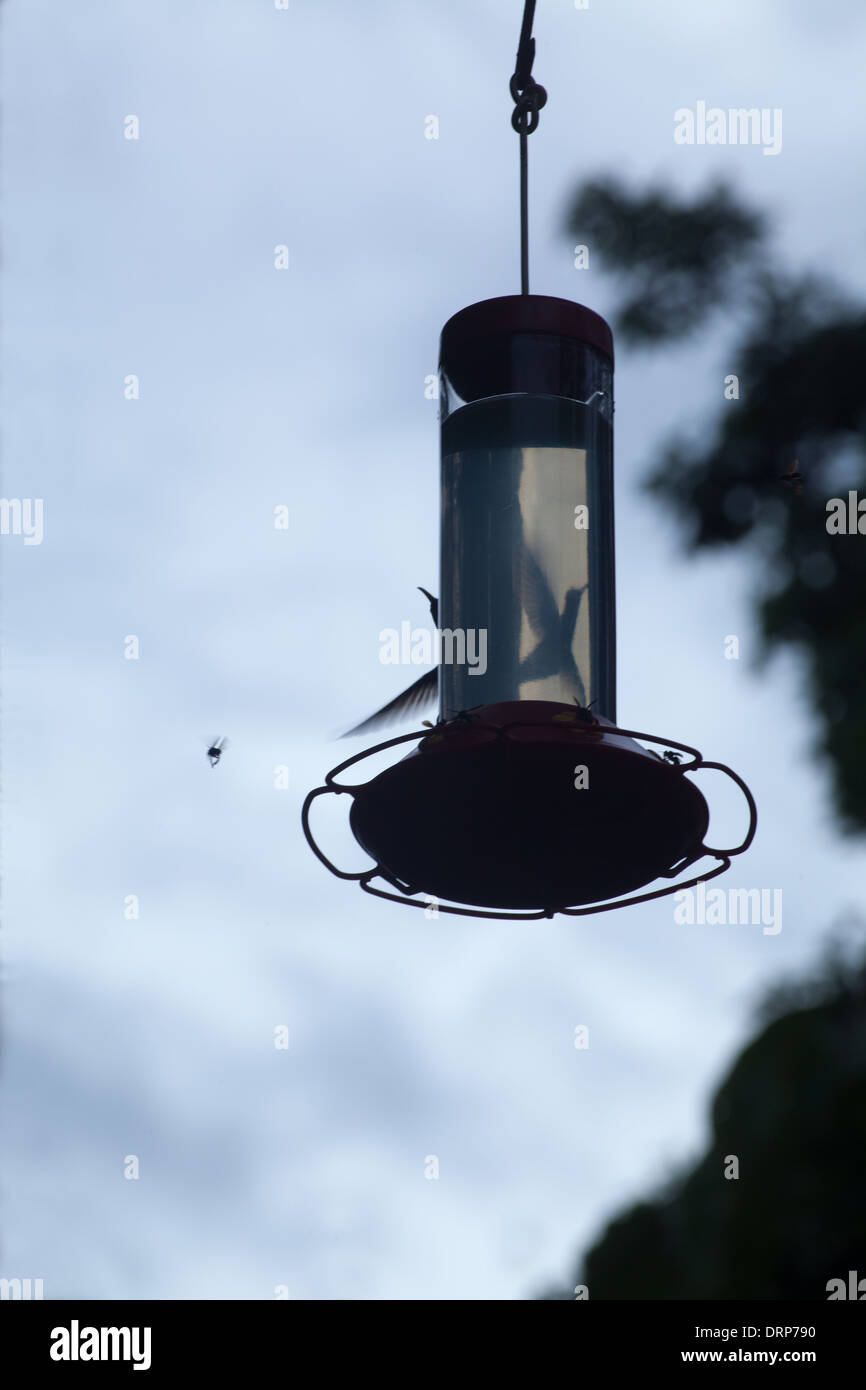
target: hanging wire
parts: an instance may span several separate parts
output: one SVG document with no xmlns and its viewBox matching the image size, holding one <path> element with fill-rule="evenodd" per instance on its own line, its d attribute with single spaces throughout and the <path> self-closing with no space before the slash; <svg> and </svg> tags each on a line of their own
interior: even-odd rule
<svg viewBox="0 0 866 1390">
<path fill-rule="evenodd" d="M 527 138 L 538 126 L 539 112 L 547 102 L 547 92 L 532 78 L 531 71 L 535 54 L 535 39 L 531 36 L 536 0 L 525 0 L 524 10 L 515 69 L 509 84 L 510 92 L 515 105 L 511 118 L 512 127 L 520 135 L 520 214 L 521 236 L 521 294 L 529 294 L 528 245 L 528 181 Z"/>
</svg>

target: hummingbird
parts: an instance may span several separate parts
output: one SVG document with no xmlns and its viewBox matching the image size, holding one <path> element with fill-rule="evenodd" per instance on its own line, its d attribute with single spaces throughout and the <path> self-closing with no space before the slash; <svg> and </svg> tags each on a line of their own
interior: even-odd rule
<svg viewBox="0 0 866 1390">
<path fill-rule="evenodd" d="M 572 647 L 582 598 L 589 585 L 569 588 L 565 595 L 562 613 L 558 611 L 552 592 L 540 566 L 529 550 L 524 548 L 521 555 L 520 580 L 520 595 L 522 604 L 531 628 L 539 639 L 534 649 L 519 665 L 520 682 L 540 680 L 554 675 L 564 679 L 574 688 L 576 702 L 580 708 L 586 705 L 585 687 L 574 660 Z"/>
<path fill-rule="evenodd" d="M 214 740 L 207 751 L 207 756 L 210 762 L 212 768 L 217 766 L 220 760 L 222 753 L 226 747 L 228 741 L 226 737 L 221 737 Z"/>
<path fill-rule="evenodd" d="M 424 674 L 403 692 L 363 722 L 341 735 L 342 738 L 351 737 L 394 723 L 406 714 L 424 708 L 435 700 L 438 690 L 438 671 L 436 667 Z M 438 628 L 438 599 L 421 586 L 417 586 L 428 600 L 434 626 Z"/>
</svg>

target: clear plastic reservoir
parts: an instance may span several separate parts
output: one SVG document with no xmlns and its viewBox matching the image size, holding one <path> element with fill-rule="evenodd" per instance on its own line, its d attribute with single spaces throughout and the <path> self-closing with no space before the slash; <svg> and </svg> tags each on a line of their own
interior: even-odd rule
<svg viewBox="0 0 866 1390">
<path fill-rule="evenodd" d="M 587 707 L 615 722 L 615 594 L 612 446 L 612 367 L 602 319 L 567 301 L 517 296 L 473 306 L 450 321 L 443 333 L 441 371 L 441 443 L 440 714 L 448 720 L 464 710 L 503 701 L 542 700 Z M 525 324 L 539 322 L 571 331 L 526 332 Z"/>
</svg>

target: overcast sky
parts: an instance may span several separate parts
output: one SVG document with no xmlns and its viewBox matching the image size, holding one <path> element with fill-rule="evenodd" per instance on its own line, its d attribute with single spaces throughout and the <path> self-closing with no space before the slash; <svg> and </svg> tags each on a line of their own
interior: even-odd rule
<svg viewBox="0 0 866 1390">
<path fill-rule="evenodd" d="M 520 25 L 521 0 L 372 1 L 170 0 L 7 0 L 3 7 L 3 497 L 45 499 L 42 544 L 3 535 L 4 1040 L 0 1275 L 43 1279 L 46 1298 L 271 1298 L 284 1285 L 292 1298 L 523 1298 L 563 1278 L 605 1219 L 702 1146 L 707 1096 L 748 1031 L 751 1005 L 765 983 L 813 958 L 832 919 L 862 895 L 862 845 L 838 838 L 794 660 L 756 670 L 746 557 L 683 560 L 672 523 L 638 488 L 663 439 L 717 410 L 731 361 L 725 318 L 676 353 L 617 356 L 616 462 L 619 720 L 696 745 L 746 776 L 761 808 L 757 841 L 722 884 L 783 890 L 783 928 L 677 925 L 671 900 L 595 918 L 514 924 L 453 920 L 378 902 L 328 875 L 307 849 L 298 826 L 302 798 L 349 749 L 333 739 L 415 677 L 378 661 L 380 629 L 428 618 L 416 586 L 438 587 L 438 421 L 424 389 L 445 319 L 469 302 L 519 291 L 518 150 L 508 90 Z M 596 267 L 575 271 L 563 211 L 581 178 L 604 171 L 694 191 L 719 174 L 774 218 L 778 257 L 832 274 L 865 295 L 862 81 L 866 12 L 857 1 L 696 4 L 538 0 L 535 75 L 550 95 L 530 144 L 531 289 L 607 310 L 613 292 Z M 782 148 L 676 145 L 673 112 L 698 103 L 782 109 Z M 329 841 L 348 868 L 366 863 L 334 817 Z M 736 805 L 722 796 L 718 834 L 739 830 Z M 216 771 L 204 751 L 217 733 L 231 741 Z M 740 636 L 740 661 L 724 659 L 729 634 Z M 590 1028 L 589 1050 L 572 1045 L 578 1024 Z M 289 247 L 289 269 L 274 269 L 276 246 Z M 139 117 L 139 139 L 123 138 L 127 116 Z M 289 1050 L 274 1049 L 277 1026 L 289 1028 Z"/>
</svg>

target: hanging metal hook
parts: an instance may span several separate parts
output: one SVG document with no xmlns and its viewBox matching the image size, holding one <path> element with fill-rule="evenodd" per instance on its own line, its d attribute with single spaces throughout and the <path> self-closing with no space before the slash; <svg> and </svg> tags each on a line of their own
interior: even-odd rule
<svg viewBox="0 0 866 1390">
<path fill-rule="evenodd" d="M 535 40 L 531 35 L 536 0 L 526 0 L 517 55 L 515 71 L 510 80 L 509 87 L 515 106 L 511 119 L 512 126 L 520 135 L 533 133 L 538 126 L 539 112 L 546 104 L 547 96 L 545 89 L 536 82 L 531 74 L 535 53 Z"/>
<path fill-rule="evenodd" d="M 537 129 L 540 111 L 547 102 L 547 92 L 532 78 L 531 71 L 535 54 L 535 41 L 531 34 L 536 0 L 525 0 L 525 4 L 515 69 L 508 86 L 515 105 L 511 118 L 512 127 L 520 135 L 520 215 L 521 237 L 521 294 L 529 294 L 528 247 L 528 179 L 527 136 Z"/>
</svg>

